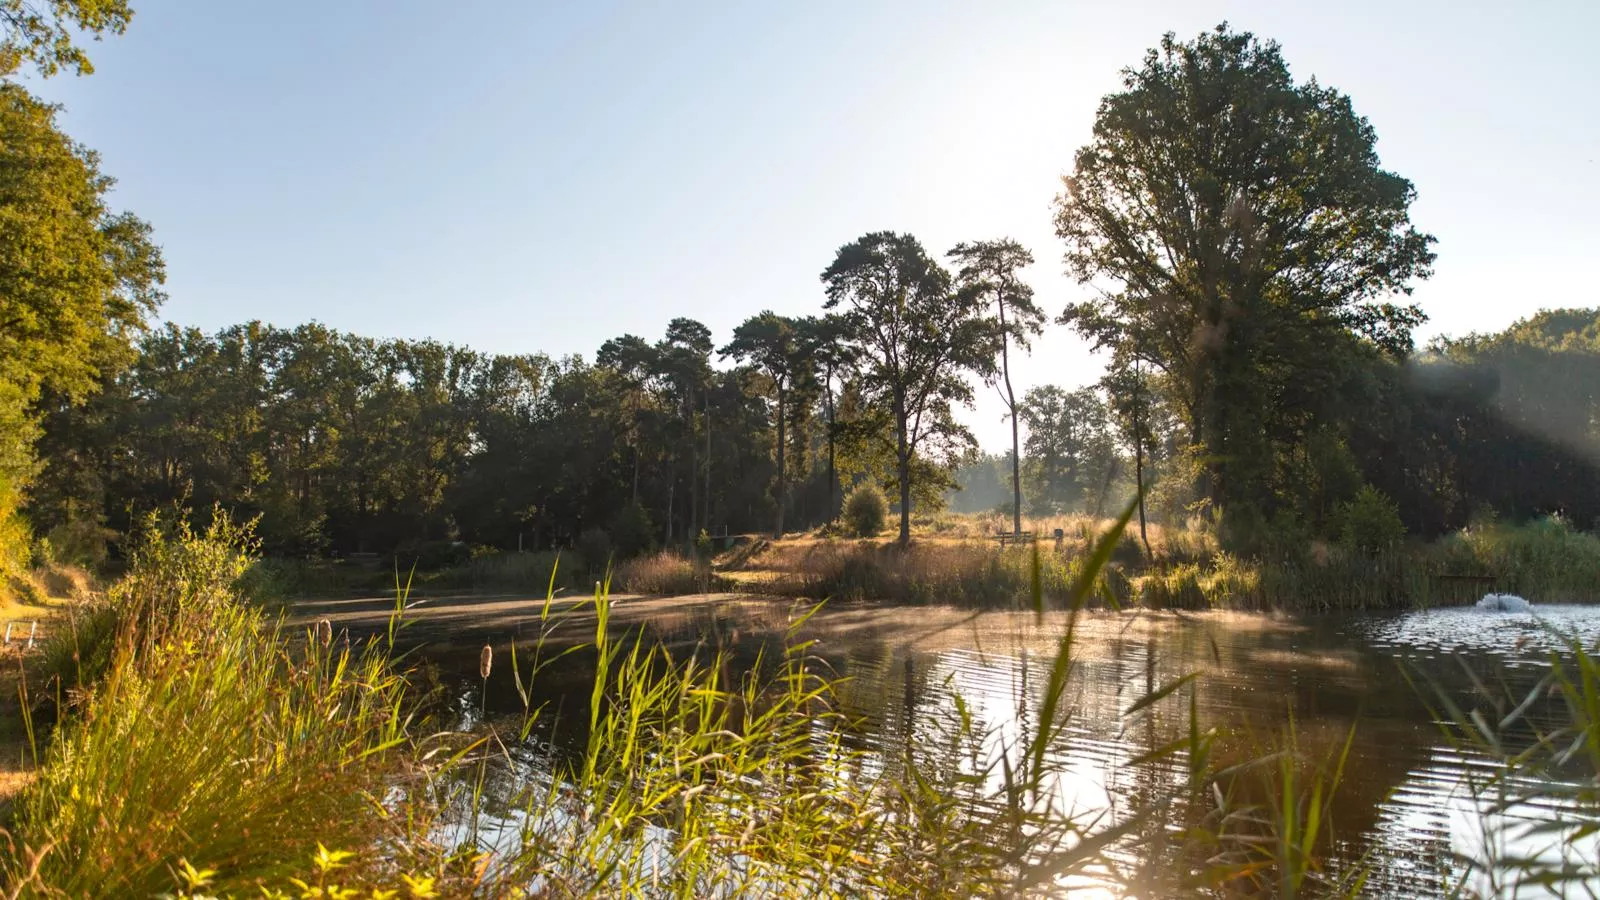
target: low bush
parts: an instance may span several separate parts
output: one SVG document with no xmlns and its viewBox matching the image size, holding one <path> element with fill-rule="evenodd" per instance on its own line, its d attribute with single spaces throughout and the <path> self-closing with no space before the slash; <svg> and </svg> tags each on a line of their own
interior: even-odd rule
<svg viewBox="0 0 1600 900">
<path fill-rule="evenodd" d="M 1405 535 L 1405 528 L 1400 519 L 1397 505 L 1383 493 L 1368 485 L 1364 485 L 1351 500 L 1341 505 L 1337 514 L 1342 542 L 1348 547 L 1367 552 L 1375 552 L 1399 546 Z"/>
<path fill-rule="evenodd" d="M 612 579 L 612 588 L 621 592 L 667 596 L 685 595 L 704 592 L 709 588 L 710 567 L 670 551 L 663 551 L 652 555 L 628 560 L 617 566 Z"/>
<path fill-rule="evenodd" d="M 58 562 L 53 562 L 36 568 L 34 574 L 37 581 L 49 597 L 81 602 L 88 599 L 94 591 L 94 580 L 90 573 L 76 565 Z"/>
<path fill-rule="evenodd" d="M 864 482 L 855 486 L 845 498 L 841 518 L 852 536 L 867 538 L 874 537 L 883 530 L 888 516 L 888 501 L 881 489 L 871 482 Z"/>
</svg>

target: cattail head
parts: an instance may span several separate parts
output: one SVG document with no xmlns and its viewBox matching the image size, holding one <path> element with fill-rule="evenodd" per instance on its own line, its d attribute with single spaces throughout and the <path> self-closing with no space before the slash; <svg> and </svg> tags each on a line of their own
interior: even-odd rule
<svg viewBox="0 0 1600 900">
<path fill-rule="evenodd" d="M 482 649 L 480 656 L 480 662 L 479 669 L 481 678 L 485 680 L 490 676 L 492 666 L 493 654 L 493 650 L 491 645 L 486 643 Z"/>
<path fill-rule="evenodd" d="M 330 619 L 324 618 L 318 621 L 315 628 L 316 638 L 325 648 L 331 644 L 333 637 L 333 629 Z"/>
</svg>

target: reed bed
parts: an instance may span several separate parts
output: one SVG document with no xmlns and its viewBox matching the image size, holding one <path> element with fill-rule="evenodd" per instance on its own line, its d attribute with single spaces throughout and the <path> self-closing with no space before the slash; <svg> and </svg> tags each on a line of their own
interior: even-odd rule
<svg viewBox="0 0 1600 900">
<path fill-rule="evenodd" d="M 1546 603 L 1586 603 L 1600 601 L 1600 536 L 1576 530 L 1560 517 L 1549 517 L 1518 525 L 1495 522 L 1477 523 L 1447 537 L 1434 548 L 1434 560 L 1439 568 L 1494 576 L 1501 590 L 1513 592 Z"/>
<path fill-rule="evenodd" d="M 1538 603 L 1600 602 L 1600 536 L 1576 531 L 1557 518 L 1520 525 L 1479 524 L 1431 543 L 1409 542 L 1372 552 L 1318 541 L 1252 558 L 1219 551 L 1207 533 L 1196 529 L 1151 529 L 1150 549 L 1125 529 L 1120 533 L 1093 597 L 1110 605 L 1133 605 L 1156 609 L 1327 612 L 1404 609 L 1473 602 L 1489 589 L 1519 593 Z M 1056 603 L 1108 528 L 1107 522 L 1083 517 L 1058 517 L 1064 532 L 1060 540 L 1046 537 L 1031 544 L 1003 546 L 996 540 L 961 537 L 964 528 L 983 534 L 991 524 L 978 515 L 955 518 L 961 527 L 926 530 L 905 550 L 890 542 L 816 538 L 764 544 L 728 566 L 730 575 L 755 590 L 799 597 L 994 608 L 1025 603 L 1033 585 L 1032 553 L 1038 552 L 1042 593 Z"/>
<path fill-rule="evenodd" d="M 38 757 L 37 777 L 17 799 L 7 829 L 12 851 L 0 869 L 11 896 L 153 896 L 171 888 L 178 860 L 227 874 L 228 883 L 239 887 L 294 872 L 320 839 L 371 845 L 382 832 L 373 804 L 383 795 L 407 740 L 401 704 L 406 682 L 391 670 L 386 649 L 375 643 L 356 648 L 328 637 L 297 643 L 231 592 L 246 563 L 244 534 L 220 519 L 205 534 L 178 533 L 145 543 L 126 578 L 90 619 L 96 630 L 59 638 L 75 654 L 56 653 L 62 664 L 104 660 L 103 672 L 75 671 L 76 698 Z"/>
</svg>

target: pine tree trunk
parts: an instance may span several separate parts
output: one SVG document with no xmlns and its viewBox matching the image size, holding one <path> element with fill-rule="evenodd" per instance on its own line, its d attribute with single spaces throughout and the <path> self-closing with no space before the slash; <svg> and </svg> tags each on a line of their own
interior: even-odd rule
<svg viewBox="0 0 1600 900">
<path fill-rule="evenodd" d="M 832 521 L 838 517 L 840 510 L 836 494 L 838 488 L 835 458 L 835 413 L 830 372 L 826 393 L 827 408 L 828 474 L 828 520 Z"/>
<path fill-rule="evenodd" d="M 1001 327 L 1002 345 L 1002 371 L 1006 393 L 1006 398 L 1011 421 L 1013 444 L 1012 471 L 1013 477 L 1013 535 L 1021 535 L 1021 519 L 1020 515 L 1022 498 L 1020 483 L 1019 426 L 1016 413 L 1016 403 L 1013 386 L 1009 374 L 1008 336 L 1005 304 L 1003 300 L 997 300 L 998 314 Z"/>
<path fill-rule="evenodd" d="M 785 389 L 781 379 L 778 383 L 777 398 L 777 438 L 776 459 L 777 463 L 776 508 L 776 524 L 774 534 L 774 539 L 782 539 L 784 532 L 784 518 L 786 494 L 786 424 Z"/>
</svg>

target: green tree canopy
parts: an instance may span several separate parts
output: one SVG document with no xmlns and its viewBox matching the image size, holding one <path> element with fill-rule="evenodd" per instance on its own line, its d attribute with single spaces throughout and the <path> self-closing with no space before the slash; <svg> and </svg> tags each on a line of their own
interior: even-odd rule
<svg viewBox="0 0 1600 900">
<path fill-rule="evenodd" d="M 1012 444 L 1013 533 L 1021 533 L 1022 491 L 1020 445 L 1017 399 L 1009 367 L 1010 348 L 1014 344 L 1026 352 L 1032 337 L 1041 334 L 1046 317 L 1033 301 L 1033 288 L 1021 279 L 1020 270 L 1034 263 L 1033 255 L 1015 240 L 1007 239 L 958 244 L 947 255 L 959 265 L 956 277 L 957 290 L 971 294 L 994 309 L 993 321 L 998 337 L 999 365 L 992 373 L 1000 389 L 1011 422 Z"/>
<path fill-rule="evenodd" d="M 1029 431 L 1025 449 L 1029 462 L 1034 510 L 1049 514 L 1073 511 L 1103 513 L 1107 497 L 1118 475 L 1118 456 L 1107 407 L 1093 387 L 1069 391 L 1050 384 L 1031 389 L 1023 399 L 1019 412 Z"/>
<path fill-rule="evenodd" d="M 123 34 L 134 13 L 126 0 L 44 0 L 38 3 L 27 0 L 0 0 L 0 76 L 14 75 L 24 64 L 32 63 L 41 75 L 49 77 L 64 68 L 81 75 L 90 74 L 95 70 L 85 52 L 74 39 L 85 34 L 99 40 L 104 33 Z"/>
<path fill-rule="evenodd" d="M 131 359 L 130 342 L 162 299 L 163 264 L 147 224 L 129 214 L 112 211 L 105 200 L 114 181 L 100 172 L 96 154 L 72 142 L 55 124 L 56 108 L 38 100 L 16 84 L 0 81 L 0 526 L 8 534 L 21 533 L 10 521 L 20 493 L 34 474 L 33 446 L 38 434 L 38 404 L 45 391 L 65 401 L 79 400 L 98 386 L 102 375 Z M 0 578 L 21 564 L 21 550 L 14 539 L 0 540 Z"/>
<path fill-rule="evenodd" d="M 971 433 L 952 418 L 952 405 L 970 403 L 973 391 L 964 374 L 989 372 L 994 363 L 994 329 L 986 318 L 984 301 L 971 292 L 953 292 L 949 274 L 931 258 L 914 236 L 884 231 L 871 233 L 841 248 L 832 264 L 821 275 L 827 291 L 826 309 L 837 309 L 848 341 L 858 349 L 861 388 L 873 403 L 889 411 L 893 423 L 900 506 L 900 543 L 908 546 L 914 463 L 920 454 L 930 462 L 950 461 L 973 446 Z"/>
<path fill-rule="evenodd" d="M 809 373 L 808 347 L 799 322 L 766 310 L 746 320 L 735 329 L 732 341 L 721 350 L 721 355 L 751 365 L 758 374 L 764 390 L 772 399 L 776 429 L 776 456 L 777 474 L 774 490 L 776 512 L 775 537 L 783 537 L 788 485 L 786 461 L 789 394 L 798 380 Z"/>
<path fill-rule="evenodd" d="M 1313 80 L 1296 84 L 1276 45 L 1222 26 L 1185 43 L 1168 34 L 1138 67 L 1124 72 L 1124 89 L 1102 99 L 1090 144 L 1080 150 L 1055 209 L 1069 272 L 1098 291 L 1098 297 L 1069 307 L 1062 318 L 1101 346 L 1148 364 L 1163 375 L 1203 462 L 1197 479 L 1202 498 L 1219 506 L 1268 504 L 1275 416 L 1287 385 L 1315 388 L 1338 363 L 1330 357 L 1345 345 L 1330 332 L 1355 334 L 1393 353 L 1410 348 L 1410 330 L 1424 319 L 1419 309 L 1390 299 L 1430 273 L 1432 238 L 1412 227 L 1408 210 L 1415 194 L 1411 182 L 1379 167 L 1372 125 L 1355 113 L 1348 97 Z"/>
</svg>

